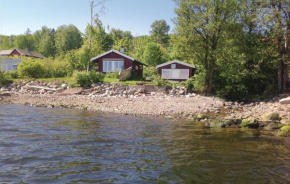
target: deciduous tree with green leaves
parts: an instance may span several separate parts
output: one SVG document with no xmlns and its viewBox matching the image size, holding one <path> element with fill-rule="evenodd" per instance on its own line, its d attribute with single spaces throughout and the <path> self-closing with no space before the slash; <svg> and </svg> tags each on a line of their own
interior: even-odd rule
<svg viewBox="0 0 290 184">
<path fill-rule="evenodd" d="M 163 45 L 167 45 L 170 37 L 169 37 L 168 33 L 169 34 L 170 27 L 165 20 L 157 20 L 152 23 L 151 28 L 150 34 L 155 42 L 160 44 Z"/>
<path fill-rule="evenodd" d="M 80 48 L 82 44 L 82 38 L 81 33 L 77 27 L 71 24 L 69 25 L 63 25 L 58 27 L 55 34 L 55 44 L 57 53 L 66 53 L 66 52 L 71 50 Z"/>
<path fill-rule="evenodd" d="M 175 20 L 176 28 L 175 30 L 179 36 L 178 44 L 183 47 L 185 52 L 187 52 L 190 57 L 195 59 L 202 64 L 205 71 L 205 93 L 208 94 L 212 93 L 213 85 L 214 75 L 216 71 L 218 49 L 221 48 L 221 40 L 223 39 L 223 35 L 228 28 L 229 24 L 234 16 L 238 5 L 236 1 L 228 0 L 175 0 L 179 7 L 175 11 L 177 16 Z"/>
</svg>

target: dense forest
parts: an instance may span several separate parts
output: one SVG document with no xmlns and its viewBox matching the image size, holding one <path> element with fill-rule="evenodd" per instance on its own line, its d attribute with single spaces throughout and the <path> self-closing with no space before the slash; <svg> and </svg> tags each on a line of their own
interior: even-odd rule
<svg viewBox="0 0 290 184">
<path fill-rule="evenodd" d="M 49 58 L 41 61 L 58 69 L 55 76 L 62 76 L 71 75 L 73 70 L 84 70 L 96 67 L 90 64 L 89 59 L 113 48 L 118 50 L 121 46 L 125 47 L 125 53 L 149 65 L 145 70 L 145 75 L 152 75 L 155 66 L 173 59 L 178 59 L 182 61 L 195 64 L 198 70 L 195 76 L 195 90 L 209 94 L 214 94 L 230 98 L 240 99 L 250 97 L 272 94 L 278 91 L 278 86 L 281 82 L 282 73 L 278 73 L 278 68 L 288 63 L 290 26 L 290 9 L 288 0 L 235 0 L 175 0 L 176 5 L 174 22 L 175 26 L 170 33 L 170 28 L 165 20 L 157 20 L 152 23 L 149 36 L 133 36 L 130 31 L 107 27 L 103 25 L 101 19 L 96 16 L 83 33 L 75 25 L 63 25 L 55 29 L 44 26 L 39 30 L 32 33 L 29 29 L 22 35 L 0 36 L 0 50 L 16 48 L 27 49 L 39 52 Z"/>
</svg>

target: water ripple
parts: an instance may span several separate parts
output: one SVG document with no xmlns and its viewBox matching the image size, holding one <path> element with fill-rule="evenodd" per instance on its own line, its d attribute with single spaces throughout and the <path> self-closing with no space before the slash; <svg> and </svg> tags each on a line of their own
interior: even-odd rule
<svg viewBox="0 0 290 184">
<path fill-rule="evenodd" d="M 88 112 L 83 112 L 74 110 L 52 109 L 5 105 L 0 107 L 0 183 L 132 183 L 253 183 L 290 183 L 290 143 L 289 139 L 275 137 L 265 132 L 253 130 L 244 131 L 239 129 L 206 129 L 199 123 L 151 118 L 145 118 Z"/>
</svg>

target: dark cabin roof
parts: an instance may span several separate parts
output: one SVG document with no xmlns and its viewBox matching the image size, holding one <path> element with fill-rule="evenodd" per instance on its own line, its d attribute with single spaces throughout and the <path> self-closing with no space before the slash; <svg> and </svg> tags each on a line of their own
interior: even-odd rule
<svg viewBox="0 0 290 184">
<path fill-rule="evenodd" d="M 139 63 L 146 66 L 149 66 L 145 64 L 137 60 L 136 60 L 133 58 L 127 55 L 117 51 L 113 49 L 111 50 L 110 50 L 104 53 L 90 59 L 91 62 L 96 60 L 104 56 L 113 52 L 126 58 L 135 62 Z"/>
<path fill-rule="evenodd" d="M 174 61 L 170 61 L 156 66 L 156 68 L 159 68 L 173 63 L 177 63 L 183 65 L 193 68 L 195 68 L 195 65 L 187 63 L 177 60 L 172 60 Z"/>
<path fill-rule="evenodd" d="M 21 55 L 30 57 L 41 58 L 45 58 L 41 53 L 30 51 L 26 49 L 15 49 L 11 50 L 4 50 L 0 51 L 0 56 L 8 56 L 15 50 L 17 50 Z"/>
<path fill-rule="evenodd" d="M 45 58 L 41 53 L 30 51 L 27 49 L 16 49 L 19 53 L 25 56 L 39 58 Z"/>
</svg>

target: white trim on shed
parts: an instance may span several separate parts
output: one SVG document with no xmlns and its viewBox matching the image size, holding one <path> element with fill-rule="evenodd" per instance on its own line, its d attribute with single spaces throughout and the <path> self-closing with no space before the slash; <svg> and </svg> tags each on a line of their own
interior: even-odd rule
<svg viewBox="0 0 290 184">
<path fill-rule="evenodd" d="M 174 61 L 170 61 L 156 66 L 156 68 L 159 68 L 173 63 L 177 63 L 183 65 L 193 68 L 195 68 L 195 65 L 186 63 L 178 60 L 172 60 Z"/>
</svg>

